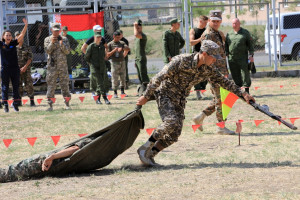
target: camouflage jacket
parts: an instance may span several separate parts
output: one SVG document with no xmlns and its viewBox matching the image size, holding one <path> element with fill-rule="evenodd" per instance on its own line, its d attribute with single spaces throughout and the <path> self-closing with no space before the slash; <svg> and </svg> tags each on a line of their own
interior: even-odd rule
<svg viewBox="0 0 300 200">
<path fill-rule="evenodd" d="M 63 43 L 61 46 L 57 40 L 57 42 L 53 44 L 51 41 L 52 35 L 47 37 L 46 37 L 44 41 L 44 47 L 45 51 L 48 55 L 47 64 L 49 67 L 50 65 L 53 66 L 59 64 L 59 65 L 63 64 L 67 65 L 67 61 L 66 54 L 67 56 L 70 52 L 70 45 L 68 40 L 66 37 L 62 36 Z"/>
<path fill-rule="evenodd" d="M 174 57 L 170 63 L 164 66 L 164 67 L 157 75 L 153 77 L 148 86 L 144 96 L 149 100 L 154 98 L 156 96 L 157 99 L 158 95 L 166 95 L 175 101 L 185 100 L 187 96 L 189 96 L 191 88 L 198 83 L 207 80 L 211 83 L 219 84 L 222 87 L 237 95 L 237 96 L 241 96 L 242 92 L 240 88 L 231 81 L 223 76 L 215 67 L 211 66 L 203 65 L 197 68 L 197 64 L 199 59 L 199 53 L 195 53 L 193 54 L 182 54 Z"/>
<path fill-rule="evenodd" d="M 33 57 L 31 49 L 27 45 L 23 44 L 22 47 L 17 46 L 17 53 L 18 59 L 18 63 L 20 67 L 20 68 L 24 67 L 24 66 L 27 62 L 27 61 L 31 59 L 32 61 L 32 57 Z"/>
<path fill-rule="evenodd" d="M 214 42 L 220 46 L 220 53 L 219 51 L 220 56 L 224 59 L 220 60 L 216 60 L 218 61 L 213 65 L 224 75 L 228 75 L 229 74 L 226 63 L 225 44 L 225 37 L 223 33 L 224 32 L 214 30 L 214 29 L 209 26 L 208 26 L 206 30 L 203 33 L 201 37 L 201 42 L 204 40 L 210 40 Z"/>
</svg>

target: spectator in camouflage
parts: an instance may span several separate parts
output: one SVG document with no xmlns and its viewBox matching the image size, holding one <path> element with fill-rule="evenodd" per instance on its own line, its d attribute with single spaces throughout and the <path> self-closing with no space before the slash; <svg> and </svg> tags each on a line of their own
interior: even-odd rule
<svg viewBox="0 0 300 200">
<path fill-rule="evenodd" d="M 70 46 L 67 38 L 59 35 L 61 29 L 59 23 L 53 23 L 51 26 L 52 35 L 46 38 L 45 37 L 44 45 L 45 51 L 48 55 L 47 64 L 47 75 L 46 79 L 47 83 L 47 96 L 49 107 L 46 111 L 52 111 L 53 109 L 52 102 L 51 98 L 54 98 L 57 78 L 59 78 L 59 81 L 62 92 L 63 97 L 65 98 L 65 102 L 66 106 L 65 109 L 70 109 L 69 103 L 71 95 L 69 91 L 69 77 L 68 70 L 66 54 L 67 56 L 70 52 Z"/>
<path fill-rule="evenodd" d="M 163 123 L 156 128 L 147 142 L 138 149 L 139 157 L 143 164 L 149 166 L 155 166 L 154 156 L 158 154 L 162 149 L 166 148 L 176 142 L 181 133 L 184 119 L 184 110 L 187 97 L 190 93 L 191 88 L 196 84 L 202 81 L 208 80 L 212 84 L 220 85 L 220 86 L 241 97 L 243 96 L 248 103 L 251 100 L 256 101 L 248 93 L 242 92 L 240 88 L 231 81 L 224 77 L 215 67 L 211 66 L 216 60 L 221 58 L 219 54 L 219 45 L 210 40 L 203 40 L 200 53 L 184 54 L 174 57 L 170 63 L 164 66 L 164 68 L 154 77 L 152 79 L 148 85 L 144 96 L 141 96 L 137 101 L 136 105 L 144 105 L 149 101 L 155 99 L 157 102 L 159 112 Z"/>
<path fill-rule="evenodd" d="M 0 183 L 3 183 L 11 181 L 25 180 L 30 178 L 41 177 L 45 176 L 47 171 L 51 170 L 51 166 L 55 166 L 60 163 L 64 159 L 69 157 L 84 146 L 90 143 L 93 140 L 90 138 L 85 138 L 74 144 L 74 145 L 62 150 L 55 152 L 52 154 L 48 153 L 40 154 L 35 155 L 29 158 L 25 159 L 18 163 L 14 165 L 10 165 L 5 169 L 0 169 Z"/>
<path fill-rule="evenodd" d="M 32 52 L 30 47 L 25 44 L 24 45 L 24 40 L 21 40 L 18 45 L 17 48 L 18 63 L 20 68 L 20 77 L 19 92 L 21 99 L 24 93 L 23 83 L 25 87 L 25 89 L 30 100 L 30 106 L 35 106 L 34 97 L 34 89 L 31 74 L 32 53 Z M 15 38 L 19 37 L 20 33 L 21 32 L 17 31 L 15 33 Z M 20 104 L 21 105 L 22 101 Z"/>
<path fill-rule="evenodd" d="M 228 70 L 226 65 L 225 44 L 225 37 L 222 32 L 218 30 L 222 22 L 222 15 L 221 17 L 222 12 L 219 10 L 211 10 L 210 12 L 209 25 L 202 35 L 201 37 L 201 41 L 206 40 L 210 40 L 214 42 L 220 46 L 219 53 L 222 58 L 217 60 L 214 65 L 227 79 L 228 75 Z M 194 123 L 200 125 L 199 130 L 203 132 L 203 120 L 208 116 L 212 114 L 216 111 L 216 115 L 218 122 L 224 121 L 222 116 L 222 112 L 220 92 L 220 88 L 219 84 L 214 84 L 216 83 L 210 82 L 211 90 L 213 95 L 213 99 L 210 103 L 200 114 L 193 118 Z M 217 132 L 219 134 L 235 134 L 235 132 L 228 129 L 226 127 L 222 128 L 218 127 Z"/>
</svg>

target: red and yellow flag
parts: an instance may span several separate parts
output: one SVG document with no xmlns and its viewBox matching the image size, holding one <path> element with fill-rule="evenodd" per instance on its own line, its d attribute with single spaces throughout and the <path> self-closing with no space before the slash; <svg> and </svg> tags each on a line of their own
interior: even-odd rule
<svg viewBox="0 0 300 200">
<path fill-rule="evenodd" d="M 231 109 L 238 98 L 238 96 L 236 96 L 236 95 L 221 87 L 220 88 L 220 93 L 222 105 L 222 112 L 223 120 L 227 120 L 226 119 Z"/>
</svg>

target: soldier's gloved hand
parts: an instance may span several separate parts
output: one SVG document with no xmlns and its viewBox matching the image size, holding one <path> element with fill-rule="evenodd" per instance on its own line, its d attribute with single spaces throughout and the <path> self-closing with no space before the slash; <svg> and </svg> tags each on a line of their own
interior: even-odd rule
<svg viewBox="0 0 300 200">
<path fill-rule="evenodd" d="M 255 102 L 255 99 L 250 95 L 246 92 L 245 91 L 242 95 L 245 100 L 248 104 L 250 104 L 250 100 L 251 101 Z"/>
</svg>

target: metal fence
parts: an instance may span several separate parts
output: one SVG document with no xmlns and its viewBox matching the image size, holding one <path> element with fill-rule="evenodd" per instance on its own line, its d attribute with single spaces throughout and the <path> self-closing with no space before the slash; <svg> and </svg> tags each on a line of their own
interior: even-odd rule
<svg viewBox="0 0 300 200">
<path fill-rule="evenodd" d="M 257 67 L 267 66 L 271 66 L 271 55 L 269 52 L 265 53 L 265 33 L 269 34 L 265 30 L 268 23 L 269 3 L 242 4 L 224 4 L 224 2 L 207 5 L 209 3 L 205 3 L 198 1 L 192 1 L 192 4 L 190 8 L 190 19 L 192 27 L 197 27 L 198 25 L 200 15 L 204 15 L 209 16 L 210 10 L 222 10 L 222 23 L 220 29 L 225 35 L 232 30 L 232 19 L 239 18 L 241 23 L 241 27 L 246 28 L 251 34 L 253 39 L 255 52 L 255 62 Z"/>
</svg>

